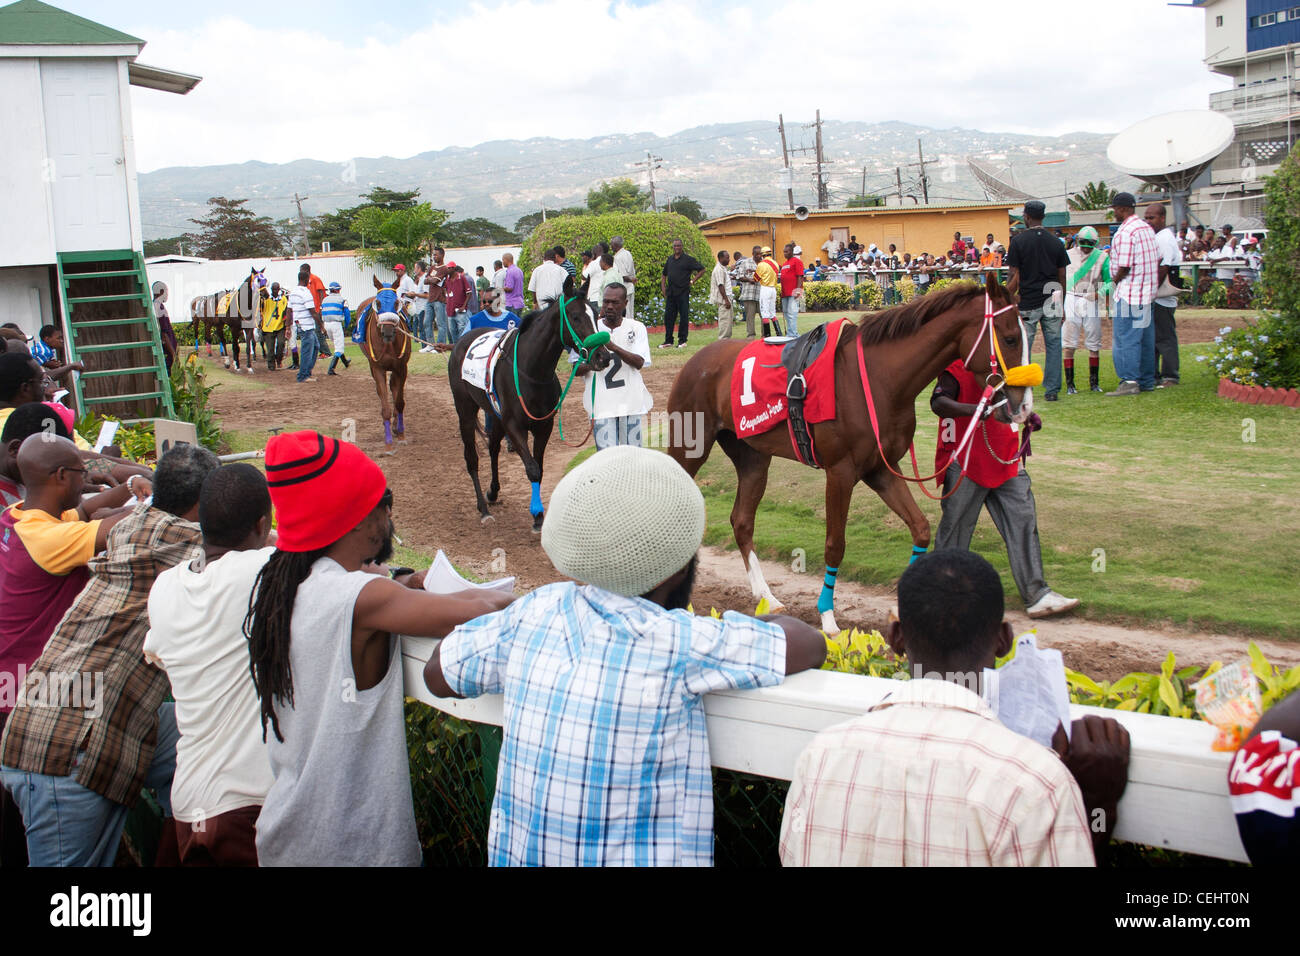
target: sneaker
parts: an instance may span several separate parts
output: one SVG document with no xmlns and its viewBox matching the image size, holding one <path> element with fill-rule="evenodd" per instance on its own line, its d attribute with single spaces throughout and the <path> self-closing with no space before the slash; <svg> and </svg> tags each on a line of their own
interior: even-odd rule
<svg viewBox="0 0 1300 956">
<path fill-rule="evenodd" d="M 1076 387 L 1071 385 L 1067 387 L 1067 395 L 1075 395 L 1079 393 Z"/>
<path fill-rule="evenodd" d="M 1048 393 L 1045 397 L 1046 401 L 1050 402 L 1054 402 L 1059 400 L 1059 395 L 1056 393 Z"/>
<path fill-rule="evenodd" d="M 658 346 L 659 349 L 669 349 L 675 347 L 670 343 L 663 343 Z"/>
<path fill-rule="evenodd" d="M 687 342 L 682 341 L 684 342 L 679 342 L 676 347 L 680 349 L 687 347 Z"/>
<path fill-rule="evenodd" d="M 1109 396 L 1126 396 L 1139 394 L 1141 390 L 1137 381 L 1122 381 L 1115 391 L 1106 394 Z"/>
<path fill-rule="evenodd" d="M 1035 619 L 1046 617 L 1066 612 L 1078 607 L 1081 602 L 1077 599 L 1070 599 L 1050 590 L 1041 598 L 1025 610 L 1028 616 Z"/>
<path fill-rule="evenodd" d="M 1166 377 L 1166 378 L 1161 379 L 1157 387 L 1162 388 L 1176 386 L 1180 384 L 1179 379 Z"/>
<path fill-rule="evenodd" d="M 308 377 L 308 378 L 296 380 L 300 383 L 306 383 L 314 382 L 317 380 L 313 377 Z"/>
</svg>

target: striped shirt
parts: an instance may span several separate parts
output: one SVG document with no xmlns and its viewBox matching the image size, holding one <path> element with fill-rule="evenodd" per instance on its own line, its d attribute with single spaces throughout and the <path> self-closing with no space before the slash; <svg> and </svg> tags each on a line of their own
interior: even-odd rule
<svg viewBox="0 0 1300 956">
<path fill-rule="evenodd" d="M 1125 220 L 1112 240 L 1110 258 L 1112 274 L 1122 267 L 1129 267 L 1129 273 L 1116 284 L 1114 296 L 1133 306 L 1144 306 L 1152 303 L 1159 284 L 1158 273 L 1160 254 L 1153 229 L 1140 217 L 1132 215 Z"/>
<path fill-rule="evenodd" d="M 315 329 L 315 320 L 312 314 L 312 310 L 317 308 L 312 291 L 309 287 L 300 284 L 289 293 L 289 305 L 295 325 L 300 329 Z"/>
<path fill-rule="evenodd" d="M 1056 753 L 1004 727 L 978 695 L 954 683 L 929 679 L 909 680 L 862 716 L 822 731 L 800 756 L 787 798 L 780 840 L 781 859 L 785 866 L 1093 866 L 1094 858 L 1081 792 Z"/>
<path fill-rule="evenodd" d="M 343 325 L 349 316 L 349 312 L 341 293 L 330 293 L 323 300 L 320 307 L 321 318 L 323 323 L 329 323 L 334 322 Z"/>
<path fill-rule="evenodd" d="M 55 361 L 58 357 L 55 350 L 38 337 L 32 342 L 31 353 L 41 367 L 47 366 L 50 362 Z"/>
<path fill-rule="evenodd" d="M 489 862 L 493 865 L 622 865 L 709 866 L 713 858 L 713 791 L 703 695 L 713 691 L 777 685 L 784 677 L 785 637 L 779 626 L 729 612 L 720 619 L 667 610 L 644 599 L 623 597 L 594 587 L 561 582 L 542 587 L 503 610 L 458 627 L 441 645 L 442 671 L 452 690 L 469 697 L 504 692 L 504 740 L 489 828 Z"/>
</svg>

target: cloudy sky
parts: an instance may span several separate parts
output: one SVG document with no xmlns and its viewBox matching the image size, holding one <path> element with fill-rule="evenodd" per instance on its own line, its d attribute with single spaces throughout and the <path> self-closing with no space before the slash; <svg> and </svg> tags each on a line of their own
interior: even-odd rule
<svg viewBox="0 0 1300 956">
<path fill-rule="evenodd" d="M 229 0 L 207 5 L 161 0 L 54 0 L 55 5 L 148 40 L 140 61 L 203 76 L 203 82 L 186 97 L 138 89 L 133 92 L 138 168 L 305 158 L 338 161 L 357 155 L 403 155 L 503 138 L 582 137 L 643 131 L 668 134 L 706 123 L 807 116 L 820 107 L 824 120 L 901 121 L 930 126 L 1051 134 L 1082 130 L 1109 132 L 1158 111 L 1207 108 L 1207 95 L 1227 83 L 1204 69 L 1204 11 L 1169 6 L 1162 0 L 1001 0 L 992 4 L 883 4 L 875 0 L 751 0 L 745 4 L 712 0 L 486 0 L 466 3 L 420 0 L 381 4 L 324 0 Z"/>
</svg>

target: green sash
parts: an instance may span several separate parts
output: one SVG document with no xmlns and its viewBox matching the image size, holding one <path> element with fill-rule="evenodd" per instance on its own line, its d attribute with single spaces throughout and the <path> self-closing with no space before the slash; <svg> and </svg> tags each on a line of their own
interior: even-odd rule
<svg viewBox="0 0 1300 956">
<path fill-rule="evenodd" d="M 1104 255 L 1103 251 L 1099 248 L 1095 248 L 1089 256 L 1080 266 L 1076 272 L 1070 277 L 1069 290 L 1073 291 L 1077 284 L 1089 274 L 1095 266 L 1098 259 Z M 1106 263 L 1108 266 L 1108 257 L 1106 257 Z M 1108 280 L 1109 276 L 1104 277 Z"/>
</svg>

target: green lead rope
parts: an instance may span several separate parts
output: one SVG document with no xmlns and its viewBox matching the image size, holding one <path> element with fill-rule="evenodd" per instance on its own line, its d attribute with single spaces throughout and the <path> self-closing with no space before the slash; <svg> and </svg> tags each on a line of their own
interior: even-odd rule
<svg viewBox="0 0 1300 956">
<path fill-rule="evenodd" d="M 583 361 L 587 360 L 590 354 L 610 341 L 610 333 L 603 331 L 597 331 L 581 340 L 578 351 Z M 555 406 L 543 419 L 556 415 L 562 405 L 575 377 L 578 363 L 572 363 L 569 377 Z M 560 314 L 563 326 L 568 332 L 573 342 L 579 342 L 578 337 L 567 316 L 567 299 L 561 294 L 559 301 Z M 518 342 L 516 341 L 512 362 L 515 388 L 517 396 L 521 395 L 518 364 Z M 562 417 L 559 421 L 560 440 L 565 441 Z M 593 376 L 592 385 L 592 399 L 594 407 L 595 381 Z M 561 346 L 564 338 L 561 334 Z"/>
</svg>

